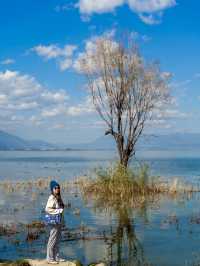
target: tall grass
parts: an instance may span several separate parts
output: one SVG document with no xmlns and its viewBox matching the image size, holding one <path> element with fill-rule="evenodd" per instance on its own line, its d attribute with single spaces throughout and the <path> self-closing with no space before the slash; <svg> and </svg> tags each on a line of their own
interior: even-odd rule
<svg viewBox="0 0 200 266">
<path fill-rule="evenodd" d="M 80 188 L 85 198 L 91 197 L 95 200 L 97 207 L 102 206 L 103 208 L 104 202 L 106 206 L 110 205 L 110 207 L 116 204 L 127 204 L 130 206 L 140 206 L 147 196 L 150 199 L 161 192 L 160 188 L 157 184 L 155 177 L 151 177 L 149 171 L 149 167 L 146 165 L 134 170 L 129 168 L 125 168 L 122 164 L 116 163 L 105 169 L 101 168 L 96 170 L 95 178 L 90 178 L 80 181 Z"/>
<path fill-rule="evenodd" d="M 2 262 L 2 264 L 0 260 L 0 265 L 5 266 L 31 266 L 31 265 L 27 260 L 19 259 L 21 260 L 14 261 L 10 261 Z"/>
<path fill-rule="evenodd" d="M 118 162 L 105 169 L 101 168 L 96 170 L 95 179 L 88 180 L 90 184 L 89 188 L 87 181 L 86 184 L 85 189 L 97 191 L 101 190 L 106 190 L 110 195 L 123 194 L 123 192 L 129 193 L 140 194 L 147 194 L 156 193 L 160 192 L 160 188 L 157 184 L 158 178 L 150 176 L 149 166 L 145 164 L 137 169 L 126 168 Z M 84 184 L 83 185 L 84 188 Z"/>
<path fill-rule="evenodd" d="M 137 168 L 132 169 L 130 168 L 126 168 L 122 165 L 118 163 L 114 163 L 109 167 L 104 169 L 100 168 L 95 171 L 95 177 L 91 177 L 79 180 L 79 184 L 80 188 L 86 200 L 92 197 L 95 201 L 97 205 L 102 206 L 104 202 L 108 207 L 108 205 L 112 206 L 114 204 L 127 204 L 132 207 L 140 207 L 148 198 L 148 202 L 155 202 L 155 200 L 159 199 L 159 196 L 164 194 L 172 196 L 175 196 L 180 193 L 191 193 L 195 191 L 199 191 L 199 189 L 193 187 L 185 184 L 176 179 L 169 182 L 161 180 L 159 177 L 151 176 L 149 166 L 145 164 Z"/>
</svg>

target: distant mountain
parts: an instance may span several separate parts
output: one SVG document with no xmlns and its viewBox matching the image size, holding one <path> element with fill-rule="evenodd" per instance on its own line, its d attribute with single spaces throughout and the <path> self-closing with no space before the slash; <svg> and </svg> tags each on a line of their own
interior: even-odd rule
<svg viewBox="0 0 200 266">
<path fill-rule="evenodd" d="M 200 149 L 200 134 L 196 133 L 176 133 L 167 135 L 150 136 L 146 135 L 142 137 L 138 143 L 138 149 L 153 150 L 196 150 Z"/>
<path fill-rule="evenodd" d="M 75 144 L 67 145 L 68 148 L 73 149 L 78 149 L 95 150 L 111 150 L 115 149 L 115 143 L 114 139 L 110 136 L 102 136 L 104 137 L 97 138 L 95 141 L 87 143 L 79 143 Z"/>
<path fill-rule="evenodd" d="M 36 141 L 31 141 L 25 140 L 21 138 L 3 131 L 0 131 L 0 150 L 39 150 L 48 149 L 52 149 L 56 148 L 56 146 L 43 141 L 39 141 L 35 140 Z"/>
<path fill-rule="evenodd" d="M 5 132 L 0 131 L 0 150 L 61 150 L 65 149 L 80 150 L 111 150 L 116 149 L 115 140 L 110 136 L 103 136 L 99 138 L 92 142 L 87 143 L 67 144 L 69 145 L 53 144 L 39 140 L 35 140 L 29 141 Z M 137 150 L 200 150 L 200 134 L 184 133 L 175 133 L 177 134 L 162 135 L 154 136 L 146 135 L 142 136 L 137 145 Z"/>
<path fill-rule="evenodd" d="M 188 150 L 186 149 L 195 150 L 200 149 L 200 134 L 184 133 L 175 133 L 175 134 L 151 136 L 153 135 L 144 135 L 142 136 L 137 144 L 137 150 Z M 68 148 L 75 149 L 98 150 L 112 150 L 116 148 L 116 146 L 114 140 L 111 136 L 103 136 L 90 143 L 68 145 Z"/>
</svg>

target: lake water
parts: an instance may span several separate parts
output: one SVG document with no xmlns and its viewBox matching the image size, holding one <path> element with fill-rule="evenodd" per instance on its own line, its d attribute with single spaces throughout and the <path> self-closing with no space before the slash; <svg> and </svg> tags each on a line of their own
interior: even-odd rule
<svg viewBox="0 0 200 266">
<path fill-rule="evenodd" d="M 117 154 L 113 151 L 0 151 L 0 179 L 20 180 L 51 176 L 58 177 L 69 180 L 81 175 L 87 174 L 96 167 L 103 166 L 108 166 L 112 161 L 117 159 Z M 158 175 L 170 178 L 171 177 L 181 177 L 191 181 L 196 181 L 200 179 L 200 151 L 141 151 L 143 152 L 138 152 L 136 158 L 132 161 L 139 163 L 143 163 L 145 162 L 149 164 L 153 175 Z"/>
<path fill-rule="evenodd" d="M 154 204 L 150 204 L 147 199 L 141 209 L 134 209 L 123 204 L 118 209 L 94 208 L 94 201 L 87 203 L 83 200 L 81 194 L 75 189 L 62 192 L 65 204 L 70 202 L 71 207 L 65 211 L 65 219 L 67 228 L 63 231 L 63 240 L 61 244 L 61 251 L 67 258 L 80 260 L 85 265 L 92 262 L 105 261 L 110 265 L 123 266 L 140 266 L 144 265 L 161 266 L 191 266 L 200 262 L 200 196 L 198 192 L 191 197 L 180 197 L 174 198 L 162 197 Z M 62 180 L 72 180 L 76 176 L 87 174 L 95 167 L 108 165 L 116 155 L 113 151 L 93 151 L 33 152 L 0 152 L 0 172 L 1 180 L 12 181 L 32 180 L 39 177 L 58 176 Z M 14 191 L 9 192 L 0 187 L 0 224 L 11 224 L 20 228 L 18 233 L 6 236 L 0 236 L 0 259 L 35 258 L 45 258 L 47 234 L 42 232 L 39 238 L 33 241 L 27 241 L 28 228 L 21 225 L 37 220 L 42 220 L 43 212 L 49 192 L 31 188 L 24 190 L 16 187 Z M 158 151 L 146 151 L 137 154 L 137 163 L 147 162 L 151 166 L 152 174 L 164 176 L 168 178 L 178 176 L 187 180 L 198 182 L 200 174 L 200 152 L 177 151 L 172 152 Z"/>
</svg>

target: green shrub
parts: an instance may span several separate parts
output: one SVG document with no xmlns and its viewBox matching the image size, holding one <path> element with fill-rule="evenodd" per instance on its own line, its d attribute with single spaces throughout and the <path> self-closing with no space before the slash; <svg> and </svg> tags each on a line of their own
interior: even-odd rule
<svg viewBox="0 0 200 266">
<path fill-rule="evenodd" d="M 127 168 L 120 164 L 121 163 L 116 163 L 105 169 L 101 168 L 100 168 L 96 170 L 96 179 L 94 182 L 99 185 L 105 186 L 109 186 L 111 190 L 113 186 L 113 189 L 117 189 L 117 188 L 121 189 L 125 188 L 130 189 L 130 188 L 136 192 L 140 192 L 143 193 L 152 190 L 156 184 L 157 180 L 153 177 L 150 176 L 150 169 L 148 165 L 144 163 L 142 166 L 132 169 L 134 168 Z"/>
<path fill-rule="evenodd" d="M 118 163 L 114 163 L 109 167 L 105 169 L 101 168 L 97 169 L 95 173 L 95 178 L 90 178 L 80 183 L 80 188 L 83 194 L 85 200 L 88 201 L 92 197 L 95 202 L 95 207 L 98 208 L 100 207 L 103 208 L 107 206 L 109 208 L 113 206 L 117 208 L 121 205 L 128 205 L 132 207 L 140 207 L 144 202 L 147 196 L 149 202 L 153 201 L 155 196 L 162 192 L 156 179 L 150 176 L 149 166 L 145 165 L 141 166 L 137 168 L 127 168 L 122 165 Z"/>
</svg>

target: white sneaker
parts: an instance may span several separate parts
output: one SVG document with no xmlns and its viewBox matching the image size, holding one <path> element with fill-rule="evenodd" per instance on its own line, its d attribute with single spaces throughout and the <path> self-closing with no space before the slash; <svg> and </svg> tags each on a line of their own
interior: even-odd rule
<svg viewBox="0 0 200 266">
<path fill-rule="evenodd" d="M 46 262 L 49 264 L 58 264 L 60 262 L 53 260 L 51 260 Z"/>
<path fill-rule="evenodd" d="M 62 258 L 56 258 L 56 261 L 59 262 L 65 262 L 66 260 Z"/>
</svg>

